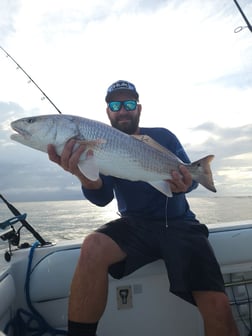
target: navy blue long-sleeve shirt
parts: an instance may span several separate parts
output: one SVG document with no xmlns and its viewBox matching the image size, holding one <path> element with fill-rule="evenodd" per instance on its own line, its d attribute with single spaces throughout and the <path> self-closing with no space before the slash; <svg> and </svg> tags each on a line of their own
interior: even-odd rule
<svg viewBox="0 0 252 336">
<path fill-rule="evenodd" d="M 173 194 L 173 197 L 168 198 L 162 193 L 157 190 L 147 183 L 139 181 L 135 182 L 109 176 L 100 175 L 103 182 L 101 189 L 93 190 L 82 188 L 84 196 L 91 202 L 99 206 L 104 206 L 111 202 L 116 197 L 119 211 L 122 216 L 126 215 L 143 217 L 144 218 L 173 219 L 195 220 L 195 215 L 190 209 L 184 193 Z M 184 163 L 189 163 L 190 161 L 182 146 L 176 136 L 168 130 L 164 128 L 140 128 L 140 134 L 147 135 L 168 149 L 181 159 Z M 187 192 L 189 192 L 197 187 L 197 183 L 194 180 L 192 185 Z"/>
</svg>

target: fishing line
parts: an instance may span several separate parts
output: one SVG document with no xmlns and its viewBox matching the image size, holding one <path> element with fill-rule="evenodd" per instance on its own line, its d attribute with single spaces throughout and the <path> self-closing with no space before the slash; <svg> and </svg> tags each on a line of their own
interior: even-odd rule
<svg viewBox="0 0 252 336">
<path fill-rule="evenodd" d="M 168 227 L 168 222 L 167 211 L 169 198 L 167 195 L 166 199 L 165 212 L 165 225 L 167 229 Z"/>
<path fill-rule="evenodd" d="M 19 69 L 26 75 L 29 80 L 28 84 L 29 83 L 32 82 L 35 86 L 42 94 L 43 95 L 42 99 L 46 98 L 51 105 L 57 110 L 59 114 L 63 114 L 62 113 L 59 109 L 52 101 L 48 96 L 38 85 L 29 75 L 23 68 L 8 52 L 0 45 L 0 49 L 5 53 L 6 57 L 8 57 L 16 64 L 17 68 L 17 70 Z"/>
</svg>

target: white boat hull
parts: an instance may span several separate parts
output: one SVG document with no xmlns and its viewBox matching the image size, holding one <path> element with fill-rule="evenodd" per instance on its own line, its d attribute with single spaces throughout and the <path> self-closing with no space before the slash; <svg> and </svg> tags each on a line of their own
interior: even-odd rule
<svg viewBox="0 0 252 336">
<path fill-rule="evenodd" d="M 98 328 L 98 336 L 137 336 L 141 335 L 150 336 L 156 335 L 163 336 L 171 335 L 176 336 L 199 336 L 204 335 L 202 320 L 198 312 L 197 308 L 178 298 L 169 292 L 169 282 L 163 261 L 159 260 L 140 269 L 129 276 L 117 281 L 110 277 L 109 286 L 109 294 L 107 306 Z M 29 283 L 29 289 L 31 305 L 52 328 L 66 329 L 67 321 L 67 308 L 70 284 L 78 258 L 81 241 L 64 241 L 55 245 L 35 249 L 32 261 Z M 241 336 L 249 335 L 241 316 L 250 328 L 250 298 L 252 298 L 252 221 L 229 223 L 209 226 L 210 232 L 210 240 L 220 264 L 233 311 Z M 0 271 L 0 330 L 4 331 L 7 324 L 20 308 L 29 311 L 27 300 L 24 289 L 30 249 L 14 251 L 11 261 L 5 263 L 4 269 Z M 11 336 L 11 327 L 7 333 Z"/>
</svg>

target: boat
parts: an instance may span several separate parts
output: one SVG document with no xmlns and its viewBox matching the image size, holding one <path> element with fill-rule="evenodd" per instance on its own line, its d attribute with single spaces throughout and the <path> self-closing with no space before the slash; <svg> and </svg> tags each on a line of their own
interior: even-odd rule
<svg viewBox="0 0 252 336">
<path fill-rule="evenodd" d="M 68 299 L 71 281 L 80 251 L 82 240 L 69 240 L 56 243 L 45 241 L 41 236 L 26 220 L 26 214 L 22 214 L 1 195 L 1 197 L 12 211 L 15 216 L 0 223 L 0 238 L 6 242 L 6 252 L 2 257 L 0 275 L 0 335 L 66 335 Z M 138 270 L 132 274 L 120 280 L 109 278 L 109 292 L 107 305 L 97 331 L 97 336 L 152 336 L 157 334 L 161 336 L 200 336 L 204 335 L 203 323 L 197 308 L 169 292 L 169 282 L 163 260 L 158 260 Z M 213 224 L 209 225 L 209 238 L 221 267 L 226 289 L 235 320 L 242 336 L 252 335 L 252 240 L 252 220 Z M 34 244 L 20 243 L 20 230 L 15 227 L 19 225 L 25 226 L 33 235 L 35 239 Z"/>
</svg>

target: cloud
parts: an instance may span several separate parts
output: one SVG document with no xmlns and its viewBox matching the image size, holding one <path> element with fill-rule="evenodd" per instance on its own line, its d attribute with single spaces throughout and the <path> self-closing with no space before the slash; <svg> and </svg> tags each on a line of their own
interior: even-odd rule
<svg viewBox="0 0 252 336">
<path fill-rule="evenodd" d="M 10 130 L 10 123 L 19 116 L 22 116 L 24 111 L 23 110 L 21 106 L 16 103 L 12 102 L 0 102 L 0 135 L 1 157 L 1 161 L 4 162 L 9 155 L 7 146 L 8 147 L 10 144 L 9 134 Z"/>
<path fill-rule="evenodd" d="M 204 147 L 204 150 L 213 151 L 218 154 L 221 154 L 226 157 L 249 153 L 252 153 L 252 124 L 250 124 L 238 127 L 222 127 L 212 122 L 206 122 L 192 129 L 193 132 L 206 132 L 209 136 L 206 141 L 205 141 L 199 145 L 194 147 L 194 150 L 202 150 Z"/>
<path fill-rule="evenodd" d="M 214 154 L 215 157 L 211 165 L 214 176 L 215 184 L 219 195 L 246 195 L 251 194 L 252 168 L 252 124 L 245 125 L 240 127 L 235 127 L 225 128 L 211 122 L 204 123 L 192 129 L 192 132 L 204 132 L 207 140 L 197 145 L 188 143 L 184 146 L 190 155 L 192 160 L 195 160 L 208 154 Z"/>
<path fill-rule="evenodd" d="M 6 102 L 0 101 L 0 122 L 1 122 L 7 118 L 5 117 L 11 117 L 15 115 L 22 115 L 22 114 L 24 111 L 22 107 L 18 104 L 14 102 Z"/>
<path fill-rule="evenodd" d="M 63 171 L 60 167 L 49 161 L 47 155 L 18 144 L 10 146 L 6 151 L 1 148 L 1 155 L 4 155 L 1 161 L 0 172 L 1 179 L 0 182 L 0 193 L 11 196 L 11 198 L 19 201 L 36 200 L 48 200 L 81 198 L 81 190 L 79 181 L 73 176 Z"/>
</svg>

